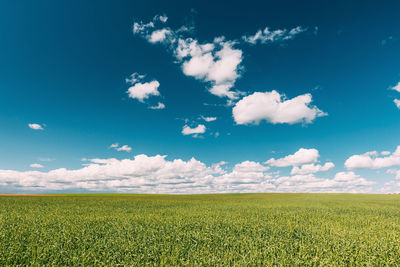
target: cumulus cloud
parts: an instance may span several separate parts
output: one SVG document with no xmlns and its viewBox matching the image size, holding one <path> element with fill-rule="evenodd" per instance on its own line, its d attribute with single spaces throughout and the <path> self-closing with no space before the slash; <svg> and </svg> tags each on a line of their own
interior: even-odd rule
<svg viewBox="0 0 400 267">
<path fill-rule="evenodd" d="M 238 164 L 237 164 L 234 166 L 233 171 L 240 172 L 263 172 L 269 170 L 269 166 L 265 166 L 260 163 L 252 161 L 248 161 L 248 160 Z"/>
<path fill-rule="evenodd" d="M 305 164 L 300 166 L 294 166 L 292 170 L 291 171 L 291 175 L 301 175 L 314 173 L 324 171 L 328 171 L 334 168 L 335 166 L 332 162 L 328 162 L 323 165 L 317 164 Z"/>
<path fill-rule="evenodd" d="M 400 145 L 394 152 L 390 154 L 385 153 L 386 157 L 379 157 L 379 153 L 376 151 L 367 152 L 363 154 L 359 155 L 353 155 L 345 161 L 345 166 L 348 170 L 363 169 L 374 169 L 385 168 L 395 166 L 400 166 Z"/>
<path fill-rule="evenodd" d="M 295 124 L 293 123 L 310 123 L 317 117 L 326 116 L 327 114 L 316 107 L 310 105 L 312 98 L 311 94 L 304 94 L 291 99 L 286 100 L 286 97 L 274 90 L 270 92 L 256 92 L 248 96 L 244 97 L 234 105 L 233 110 L 233 118 L 237 124 L 258 124 L 262 119 L 274 124 L 281 123 Z"/>
<path fill-rule="evenodd" d="M 239 71 L 240 71 L 239 65 L 242 61 L 242 50 L 234 48 L 235 43 L 231 41 L 225 41 L 224 38 L 215 38 L 213 43 L 199 44 L 197 40 L 187 38 L 187 39 L 178 39 L 178 45 L 175 52 L 177 58 L 182 61 L 182 69 L 184 74 L 196 78 L 194 79 L 202 80 L 211 84 L 209 89 L 210 93 L 220 97 L 228 97 L 229 99 L 233 99 L 237 98 L 237 93 L 229 90 L 234 86 L 236 79 L 240 77 Z"/>
<path fill-rule="evenodd" d="M 237 99 L 241 92 L 232 90 L 236 81 L 241 75 L 243 56 L 243 51 L 239 48 L 240 42 L 237 41 L 227 40 L 223 36 L 214 38 L 213 42 L 201 42 L 192 36 L 190 36 L 193 28 L 184 26 L 174 30 L 164 25 L 167 20 L 163 20 L 160 16 L 156 16 L 151 22 L 147 23 L 139 22 L 135 22 L 133 26 L 133 33 L 140 36 L 149 42 L 155 44 L 160 43 L 170 50 L 176 59 L 176 63 L 180 64 L 184 74 L 207 83 L 209 92 L 215 96 L 228 98 L 228 103 L 231 104 L 233 100 Z M 258 42 L 262 43 L 281 42 L 293 39 L 297 35 L 307 30 L 299 26 L 289 30 L 278 30 L 270 31 L 268 27 L 252 36 L 243 36 L 242 39 L 246 42 L 254 44 Z"/>
<path fill-rule="evenodd" d="M 300 26 L 295 27 L 289 30 L 285 29 L 281 30 L 280 29 L 276 30 L 272 30 L 272 31 L 267 27 L 263 30 L 259 30 L 253 35 L 247 36 L 243 36 L 242 39 L 246 42 L 251 43 L 249 44 L 254 44 L 258 43 L 265 44 L 277 42 L 281 42 L 293 39 L 297 35 L 307 30 L 307 29 Z"/>
<path fill-rule="evenodd" d="M 129 153 L 130 151 L 131 153 L 132 148 L 130 146 L 126 145 L 119 146 L 119 144 L 117 143 L 113 143 L 115 144 L 111 144 L 110 147 L 111 148 L 115 149 L 117 151 L 124 151 Z"/>
<path fill-rule="evenodd" d="M 43 126 L 40 124 L 34 123 L 30 123 L 29 122 L 28 127 L 34 130 L 44 130 Z"/>
<path fill-rule="evenodd" d="M 29 165 L 31 166 L 29 167 L 34 168 L 43 168 L 44 166 L 40 164 L 36 163 L 34 163 Z"/>
<path fill-rule="evenodd" d="M 145 76 L 137 73 L 133 73 L 130 77 L 126 79 L 126 82 L 131 85 L 127 92 L 130 98 L 134 98 L 143 103 L 147 99 L 151 96 L 159 96 L 160 94 L 158 90 L 159 85 L 161 84 L 159 82 L 155 80 L 148 82 L 142 82 Z"/>
<path fill-rule="evenodd" d="M 165 104 L 160 102 L 158 102 L 158 104 L 154 106 L 150 106 L 149 109 L 153 109 L 156 110 L 161 109 L 165 109 Z"/>
<path fill-rule="evenodd" d="M 213 193 L 236 192 L 367 192 L 374 183 L 366 180 L 353 172 L 347 172 L 337 173 L 333 179 L 319 178 L 312 174 L 302 175 L 281 176 L 277 173 L 269 173 L 269 167 L 254 161 L 244 161 L 233 166 L 231 171 L 223 169 L 227 162 L 221 162 L 208 166 L 202 162 L 192 158 L 186 161 L 181 159 L 167 160 L 165 156 L 158 155 L 154 156 L 149 156 L 141 154 L 131 159 L 119 159 L 112 158 L 104 159 L 98 158 L 86 160 L 81 168 L 73 170 L 62 168 L 46 172 L 40 171 L 28 171 L 0 170 L 0 183 L 8 188 L 18 188 L 18 190 L 72 190 L 77 189 L 93 191 L 148 193 Z M 119 147 L 117 144 L 112 147 Z"/>
<path fill-rule="evenodd" d="M 392 89 L 393 90 L 398 91 L 396 92 L 400 92 L 400 82 L 398 82 L 397 85 L 393 86 Z"/>
<path fill-rule="evenodd" d="M 192 128 L 187 125 L 184 126 L 182 130 L 182 134 L 185 135 L 191 135 L 198 136 L 196 135 L 201 134 L 205 133 L 206 129 L 206 127 L 202 124 L 200 124 L 196 127 Z"/>
<path fill-rule="evenodd" d="M 133 28 L 134 33 L 144 38 L 151 43 L 162 43 L 170 50 L 176 59 L 176 62 L 181 65 L 184 74 L 209 84 L 209 92 L 220 97 L 226 97 L 230 99 L 235 99 L 238 93 L 230 90 L 234 85 L 236 80 L 240 77 L 240 64 L 242 61 L 242 51 L 235 47 L 236 43 L 232 41 L 228 41 L 223 37 L 216 38 L 211 42 L 200 43 L 197 39 L 185 36 L 191 31 L 186 27 L 182 27 L 177 30 L 173 30 L 167 27 L 157 28 L 154 21 L 146 24 L 142 22 L 135 22 Z"/>
<path fill-rule="evenodd" d="M 298 165 L 311 164 L 317 162 L 319 157 L 319 151 L 316 149 L 308 149 L 300 148 L 298 151 L 293 154 L 278 159 L 272 158 L 265 162 L 267 164 L 277 167 L 300 166 Z"/>
<path fill-rule="evenodd" d="M 333 179 L 320 178 L 315 176 L 314 174 L 301 175 L 285 176 L 278 178 L 275 183 L 279 191 L 300 192 L 346 192 L 351 193 L 366 192 L 370 192 L 372 184 L 373 186 L 377 182 L 369 181 L 353 172 L 340 172 L 335 175 Z"/>
</svg>

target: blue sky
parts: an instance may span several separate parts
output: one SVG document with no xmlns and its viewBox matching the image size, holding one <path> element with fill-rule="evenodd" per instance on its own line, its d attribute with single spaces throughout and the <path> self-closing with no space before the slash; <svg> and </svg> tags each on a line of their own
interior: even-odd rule
<svg viewBox="0 0 400 267">
<path fill-rule="evenodd" d="M 399 2 L 394 0 L 381 3 L 374 1 L 306 1 L 228 1 L 191 3 L 187 1 L 119 1 L 115 3 L 108 1 L 8 1 L 0 4 L 0 93 L 0 191 L 9 192 L 78 192 L 85 191 L 166 193 L 315 191 L 338 192 L 397 192 L 400 187 L 400 152 L 395 152 L 400 142 L 400 110 L 394 101 L 400 98 L 400 53 Z M 275 166 L 271 158 L 285 160 L 284 166 Z M 322 168 L 326 162 L 333 163 L 334 167 Z M 205 121 L 204 117 L 216 117 L 216 121 Z M 133 73 L 136 81 L 127 82 Z M 55 171 L 66 168 L 59 176 Z M 303 167 L 309 171 L 294 171 Z"/>
</svg>

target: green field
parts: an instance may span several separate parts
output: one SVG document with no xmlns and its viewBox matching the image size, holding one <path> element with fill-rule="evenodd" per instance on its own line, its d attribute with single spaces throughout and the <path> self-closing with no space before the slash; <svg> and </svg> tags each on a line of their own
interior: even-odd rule
<svg viewBox="0 0 400 267">
<path fill-rule="evenodd" d="M 355 266 L 400 265 L 400 195 L 315 194 L 223 194 L 217 195 L 168 196 L 164 195 L 78 195 L 56 196 L 0 196 L 0 266 L 15 265 L 41 266 L 46 265 L 114 266 L 119 265 L 128 266 L 161 265 L 216 266 L 272 265 Z"/>
</svg>

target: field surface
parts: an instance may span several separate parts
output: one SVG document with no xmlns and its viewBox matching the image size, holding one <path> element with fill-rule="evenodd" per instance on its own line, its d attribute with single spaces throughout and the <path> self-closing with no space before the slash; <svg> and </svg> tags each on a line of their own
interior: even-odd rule
<svg viewBox="0 0 400 267">
<path fill-rule="evenodd" d="M 165 265 L 212 266 L 294 266 L 298 265 L 319 266 L 400 266 L 400 195 L 318 194 L 223 194 L 215 195 L 171 196 L 163 195 L 92 195 L 34 196 L 0 196 L 0 266 L 18 265 L 41 266 L 45 265 L 92 266 L 161 266 Z"/>
</svg>

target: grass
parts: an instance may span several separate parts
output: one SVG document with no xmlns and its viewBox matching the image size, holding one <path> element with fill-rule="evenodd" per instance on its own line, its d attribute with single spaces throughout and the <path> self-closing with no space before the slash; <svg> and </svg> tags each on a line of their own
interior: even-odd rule
<svg viewBox="0 0 400 267">
<path fill-rule="evenodd" d="M 53 196 L 0 196 L 0 266 L 15 265 L 41 266 L 45 265 L 92 266 L 158 266 L 162 265 L 217 266 L 244 266 L 269 265 L 294 266 L 298 265 L 319 266 L 400 266 L 400 195 L 322 194 L 223 194 L 182 196 L 169 195 L 75 195 Z"/>
</svg>

